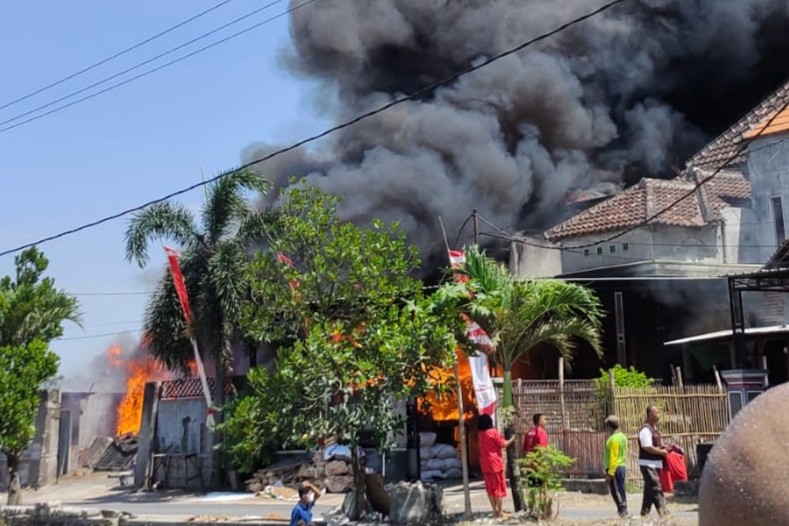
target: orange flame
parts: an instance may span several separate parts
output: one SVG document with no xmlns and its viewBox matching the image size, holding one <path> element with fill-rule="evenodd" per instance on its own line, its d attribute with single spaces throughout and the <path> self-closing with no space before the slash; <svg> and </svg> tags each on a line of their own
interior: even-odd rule
<svg viewBox="0 0 789 526">
<path fill-rule="evenodd" d="M 459 417 L 454 372 L 452 368 L 445 369 L 435 368 L 427 372 L 431 382 L 435 385 L 447 384 L 452 387 L 446 392 L 440 394 L 432 392 L 428 393 L 423 402 L 419 407 L 420 414 L 427 415 L 436 422 L 451 421 L 457 421 Z M 466 419 L 473 418 L 476 405 L 470 368 L 467 357 L 458 350 L 457 355 L 459 363 L 458 371 L 463 397 L 464 414 Z"/>
<path fill-rule="evenodd" d="M 169 379 L 171 375 L 160 363 L 148 356 L 133 357 L 125 360 L 120 346 L 114 345 L 107 351 L 107 360 L 110 365 L 116 368 L 125 369 L 127 374 L 125 395 L 117 409 L 116 434 L 121 435 L 139 433 L 141 422 L 145 383 L 152 381 Z"/>
</svg>

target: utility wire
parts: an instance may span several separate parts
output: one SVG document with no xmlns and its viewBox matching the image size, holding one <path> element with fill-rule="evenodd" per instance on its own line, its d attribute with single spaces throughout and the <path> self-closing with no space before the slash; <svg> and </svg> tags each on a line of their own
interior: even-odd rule
<svg viewBox="0 0 789 526">
<path fill-rule="evenodd" d="M 269 8 L 284 0 L 275 0 L 233 20 L 219 27 L 128 68 L 64 96 L 0 122 L 1 127 L 24 118 L 95 88 L 180 50 L 221 31 Z M 156 72 L 205 51 L 283 16 L 300 7 L 316 0 L 311 0 L 284 12 L 243 30 L 158 67 L 77 100 L 11 126 L 0 128 L 0 132 L 4 132 L 34 121 L 95 97 Z"/>
<path fill-rule="evenodd" d="M 147 295 L 152 294 L 156 291 L 112 291 L 108 292 L 89 292 L 73 293 L 71 292 L 67 293 L 71 296 L 84 297 L 118 296 L 126 296 Z"/>
<path fill-rule="evenodd" d="M 119 336 L 119 335 L 130 332 L 140 331 L 142 329 L 126 329 L 128 330 L 123 330 L 98 334 L 81 336 L 71 337 L 64 337 L 58 338 L 52 341 L 64 341 L 85 340 L 99 338 Z"/>
<path fill-rule="evenodd" d="M 183 21 L 160 32 L 144 40 L 78 71 L 25 95 L 0 106 L 0 111 L 41 93 L 84 74 L 149 43 L 206 15 L 235 0 L 225 0 Z"/>
<path fill-rule="evenodd" d="M 544 40 L 614 7 L 628 0 L 614 0 L 589 13 L 564 24 L 552 30 L 477 64 L 460 71 L 448 77 L 417 90 L 409 95 L 398 98 L 373 110 L 362 114 L 350 120 L 273 152 L 269 154 L 231 170 L 145 203 L 79 226 L 0 252 L 1 257 L 82 231 L 122 217 L 212 183 L 239 171 L 248 168 L 276 157 L 331 134 L 386 111 L 393 107 L 432 91 L 459 78 Z"/>
</svg>

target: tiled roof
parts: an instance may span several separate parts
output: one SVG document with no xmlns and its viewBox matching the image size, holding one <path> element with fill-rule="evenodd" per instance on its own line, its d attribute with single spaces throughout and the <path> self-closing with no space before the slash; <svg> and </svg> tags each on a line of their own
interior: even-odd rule
<svg viewBox="0 0 789 526">
<path fill-rule="evenodd" d="M 201 398 L 204 396 L 201 382 L 199 378 L 182 379 L 162 381 L 161 394 L 162 399 Z M 225 393 L 231 394 L 233 390 L 232 380 L 229 377 L 226 383 Z M 214 378 L 208 378 L 207 382 L 210 389 L 213 393 L 215 382 Z"/>
<path fill-rule="evenodd" d="M 789 105 L 776 115 L 772 114 L 760 122 L 756 127 L 745 133 L 745 138 L 750 139 L 757 136 L 767 136 L 775 134 L 782 133 L 789 131 Z"/>
<path fill-rule="evenodd" d="M 637 184 L 557 225 L 545 233 L 546 238 L 553 241 L 569 238 L 614 231 L 640 224 L 671 205 L 695 188 L 696 182 L 683 178 L 668 180 L 648 179 L 644 178 Z M 720 219 L 720 209 L 750 197 L 750 185 L 743 175 L 734 171 L 722 171 L 698 190 L 649 223 L 685 227 L 699 227 Z M 700 180 L 711 175 L 700 170 L 695 176 Z"/>
<path fill-rule="evenodd" d="M 781 87 L 750 112 L 694 155 L 686 164 L 688 168 L 693 167 L 711 169 L 716 169 L 724 165 L 737 151 L 752 130 L 757 129 L 751 136 L 756 134 L 760 125 L 764 125 L 773 115 L 789 102 L 789 82 Z M 745 154 L 739 154 L 731 161 L 730 166 L 742 165 L 745 161 Z M 789 123 L 786 123 L 782 131 L 786 131 Z M 773 123 L 777 125 L 778 116 Z"/>
</svg>

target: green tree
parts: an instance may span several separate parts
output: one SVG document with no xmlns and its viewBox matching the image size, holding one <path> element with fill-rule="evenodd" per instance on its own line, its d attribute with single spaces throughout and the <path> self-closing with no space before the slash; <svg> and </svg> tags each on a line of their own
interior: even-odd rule
<svg viewBox="0 0 789 526">
<path fill-rule="evenodd" d="M 151 354 L 172 370 L 186 372 L 194 353 L 189 338 L 189 331 L 193 332 L 201 351 L 215 363 L 216 375 L 213 399 L 220 408 L 224 401 L 224 384 L 231 356 L 231 346 L 240 340 L 239 323 L 243 303 L 250 292 L 244 274 L 252 244 L 260 239 L 266 220 L 266 212 L 256 210 L 244 195 L 249 191 L 266 193 L 271 184 L 258 173 L 240 170 L 220 179 L 208 187 L 199 220 L 185 206 L 171 202 L 160 203 L 149 207 L 136 214 L 129 223 L 126 235 L 126 257 L 143 268 L 149 262 L 149 245 L 156 240 L 170 240 L 180 252 L 180 261 L 194 319 L 192 327 L 187 327 L 169 271 L 165 270 L 156 290 L 148 302 L 144 322 L 147 346 Z"/>
<path fill-rule="evenodd" d="M 48 259 L 34 247 L 23 251 L 15 260 L 16 273 L 14 277 L 7 276 L 0 280 L 0 416 L 0 449 L 7 457 L 10 483 L 8 505 L 20 504 L 21 498 L 19 468 L 22 454 L 30 445 L 35 435 L 35 421 L 39 405 L 42 383 L 57 373 L 59 358 L 48 349 L 49 342 L 63 334 L 63 321 L 70 321 L 79 324 L 81 317 L 77 299 L 56 288 L 52 278 L 43 276 L 48 267 Z"/>
<path fill-rule="evenodd" d="M 250 372 L 249 381 L 260 412 L 245 441 L 255 441 L 263 434 L 279 437 L 284 443 L 314 446 L 323 438 L 335 437 L 351 446 L 357 505 L 354 515 L 361 518 L 366 510 L 365 475 L 356 450 L 365 432 L 370 433 L 375 446 L 384 451 L 403 427 L 404 417 L 395 410 L 395 403 L 430 390 L 425 370 L 450 363 L 455 343 L 453 335 L 459 322 L 458 312 L 451 314 L 423 295 L 421 282 L 411 276 L 419 264 L 415 248 L 409 246 L 396 224 L 386 226 L 377 220 L 366 230 L 338 220 L 336 210 L 338 199 L 315 188 L 298 185 L 287 190 L 269 239 L 270 251 L 259 253 L 252 266 L 252 301 L 245 312 L 244 325 L 253 339 L 278 343 L 276 371 L 258 368 Z"/>
<path fill-rule="evenodd" d="M 599 332 L 603 314 L 599 300 L 592 290 L 579 285 L 554 279 L 516 280 L 506 268 L 486 256 L 475 247 L 467 250 L 465 271 L 471 279 L 468 284 L 474 294 L 469 306 L 470 316 L 482 326 L 493 339 L 495 346 L 494 357 L 504 370 L 503 408 L 512 407 L 512 365 L 522 358 L 528 360 L 529 355 L 544 345 L 551 345 L 563 356 L 566 364 L 570 364 L 579 340 L 586 341 L 599 356 L 602 352 Z M 513 487 L 518 487 L 518 472 L 514 463 L 515 449 L 512 445 L 508 450 L 508 471 Z M 519 492 L 512 492 L 516 511 L 524 508 Z M 509 424 L 506 431 L 508 437 L 515 433 Z"/>
</svg>

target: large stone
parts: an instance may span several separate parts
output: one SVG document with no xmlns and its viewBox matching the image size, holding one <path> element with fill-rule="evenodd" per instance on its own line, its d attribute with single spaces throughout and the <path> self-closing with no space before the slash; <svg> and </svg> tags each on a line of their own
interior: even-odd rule
<svg viewBox="0 0 789 526">
<path fill-rule="evenodd" d="M 389 519 L 394 525 L 419 524 L 441 516 L 442 512 L 442 500 L 443 494 L 440 487 L 433 485 L 423 485 L 420 481 L 414 484 L 400 483 L 391 490 L 390 511 Z"/>
<path fill-rule="evenodd" d="M 786 446 L 789 435 L 789 419 L 784 417 L 789 411 L 789 384 L 784 384 L 768 390 L 743 408 L 732 421 L 713 447 L 703 471 L 699 491 L 699 526 L 789 525 L 789 512 L 785 481 L 789 466 L 789 450 Z"/>
<path fill-rule="evenodd" d="M 339 476 L 327 477 L 326 480 L 326 485 L 328 493 L 345 493 L 354 487 L 353 475 L 337 475 Z"/>
<path fill-rule="evenodd" d="M 352 470 L 350 465 L 346 462 L 341 460 L 334 460 L 336 461 L 331 461 L 325 464 L 325 474 L 329 477 L 333 477 L 341 475 L 345 475 L 350 474 Z"/>
</svg>

